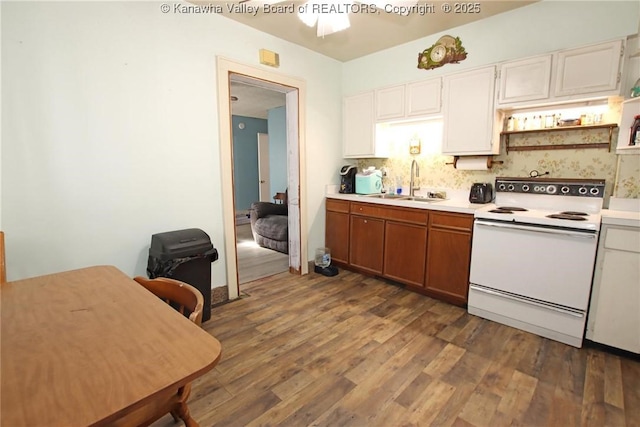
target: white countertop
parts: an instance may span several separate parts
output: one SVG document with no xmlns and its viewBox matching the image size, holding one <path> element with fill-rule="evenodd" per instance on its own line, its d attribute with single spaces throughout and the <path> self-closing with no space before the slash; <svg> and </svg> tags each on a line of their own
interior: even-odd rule
<svg viewBox="0 0 640 427">
<path fill-rule="evenodd" d="M 609 209 L 604 209 L 601 211 L 602 217 L 602 224 L 608 224 L 635 227 L 640 227 L 640 199 L 631 199 L 611 197 L 609 201 Z"/>
<path fill-rule="evenodd" d="M 350 194 L 337 193 L 337 186 L 329 185 L 325 194 L 327 198 L 369 203 L 391 206 L 404 207 L 472 214 L 474 214 L 477 209 L 487 207 L 494 204 L 470 204 L 467 199 L 468 191 L 447 190 L 447 195 L 448 199 L 441 201 L 429 202 L 404 200 L 400 199 L 388 199 L 372 197 L 368 195 Z M 601 209 L 602 224 L 608 224 L 635 227 L 640 227 L 640 200 L 636 199 L 623 199 L 611 197 L 609 205 L 610 209 Z"/>
<path fill-rule="evenodd" d="M 326 196 L 328 198 L 385 205 L 390 206 L 416 208 L 420 209 L 433 210 L 472 214 L 479 208 L 486 207 L 488 204 L 472 204 L 465 200 L 457 198 L 431 202 L 415 201 L 396 199 L 385 199 L 372 197 L 365 195 L 333 193 L 327 193 Z"/>
<path fill-rule="evenodd" d="M 606 209 L 601 210 L 602 220 L 602 224 L 619 225 L 623 226 L 636 227 L 640 227 L 640 212 L 626 211 Z"/>
</svg>

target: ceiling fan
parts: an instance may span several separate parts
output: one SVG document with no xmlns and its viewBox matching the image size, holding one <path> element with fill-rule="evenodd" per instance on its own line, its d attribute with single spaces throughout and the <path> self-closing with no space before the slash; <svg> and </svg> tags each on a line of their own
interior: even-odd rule
<svg viewBox="0 0 640 427">
<path fill-rule="evenodd" d="M 349 17 L 349 13 L 394 13 L 404 15 L 408 14 L 408 9 L 418 3 L 418 0 L 370 0 L 366 3 L 352 0 L 308 0 L 297 7 L 297 13 L 300 20 L 311 28 L 317 24 L 317 37 L 323 37 L 341 31 L 350 27 Z M 250 2 L 263 5 L 280 3 L 287 0 L 241 0 L 240 3 L 246 3 Z"/>
</svg>

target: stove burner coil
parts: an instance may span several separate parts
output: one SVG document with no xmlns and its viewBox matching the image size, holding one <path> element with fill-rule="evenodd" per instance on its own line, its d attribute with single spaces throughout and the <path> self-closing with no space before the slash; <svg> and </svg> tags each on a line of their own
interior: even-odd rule
<svg viewBox="0 0 640 427">
<path fill-rule="evenodd" d="M 572 211 L 564 211 L 559 213 L 563 215 L 580 216 L 588 216 L 588 214 L 584 212 Z"/>
<path fill-rule="evenodd" d="M 501 206 L 496 209 L 505 210 L 506 210 L 514 212 L 526 212 L 527 210 L 527 209 L 519 207 L 503 206 Z"/>
<path fill-rule="evenodd" d="M 548 218 L 559 219 L 569 220 L 574 221 L 584 221 L 587 219 L 583 216 L 577 215 L 572 215 L 564 213 L 560 213 L 558 214 L 553 214 L 547 215 Z"/>
<path fill-rule="evenodd" d="M 515 212 L 524 212 L 528 210 L 523 208 L 517 207 L 512 207 L 506 206 L 504 207 L 498 207 L 495 209 L 490 210 L 489 212 L 495 213 L 506 214 L 512 214 Z"/>
</svg>

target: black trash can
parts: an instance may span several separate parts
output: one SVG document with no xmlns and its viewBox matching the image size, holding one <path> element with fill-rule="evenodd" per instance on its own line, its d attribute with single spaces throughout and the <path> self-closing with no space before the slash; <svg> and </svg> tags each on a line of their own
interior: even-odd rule
<svg viewBox="0 0 640 427">
<path fill-rule="evenodd" d="M 210 237 L 202 230 L 193 228 L 160 233 L 152 235 L 149 253 L 147 271 L 149 278 L 164 277 L 175 279 L 190 284 L 196 288 L 203 294 L 204 302 L 202 322 L 210 320 L 211 312 L 211 263 L 218 259 L 218 253 L 211 242 Z"/>
</svg>

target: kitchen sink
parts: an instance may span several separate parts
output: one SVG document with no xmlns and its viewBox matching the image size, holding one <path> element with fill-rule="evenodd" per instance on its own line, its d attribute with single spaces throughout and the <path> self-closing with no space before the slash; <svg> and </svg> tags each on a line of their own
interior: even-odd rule
<svg viewBox="0 0 640 427">
<path fill-rule="evenodd" d="M 447 200 L 443 198 L 438 198 L 422 196 L 415 196 L 391 194 L 372 194 L 370 195 L 363 195 L 366 197 L 381 199 L 398 200 L 407 201 L 430 202 L 437 202 Z"/>
<path fill-rule="evenodd" d="M 405 199 L 405 200 L 423 202 L 437 202 L 447 200 L 442 198 L 423 197 L 417 196 L 413 196 Z"/>
<path fill-rule="evenodd" d="M 388 194 L 373 194 L 371 195 L 367 195 L 366 197 L 376 198 L 385 199 L 408 199 L 411 197 L 406 195 Z"/>
</svg>

